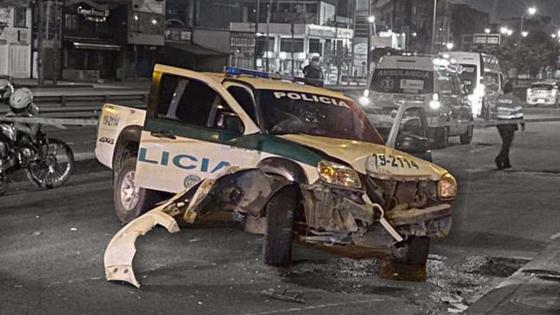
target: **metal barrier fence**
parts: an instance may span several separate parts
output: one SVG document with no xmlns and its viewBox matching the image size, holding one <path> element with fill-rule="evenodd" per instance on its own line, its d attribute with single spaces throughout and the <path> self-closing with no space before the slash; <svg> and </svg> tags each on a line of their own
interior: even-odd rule
<svg viewBox="0 0 560 315">
<path fill-rule="evenodd" d="M 40 117 L 51 118 L 69 118 L 84 119 L 97 117 L 104 103 L 114 103 L 139 108 L 145 108 L 148 100 L 148 92 L 134 91 L 112 91 L 112 93 L 105 93 L 93 92 L 87 95 L 83 94 L 71 95 L 36 95 L 33 102 L 39 107 Z M 7 113 L 10 107 L 0 105 L 0 115 Z"/>
<path fill-rule="evenodd" d="M 0 117 L 0 122 L 19 122 L 31 124 L 37 124 L 54 126 L 63 129 L 67 126 L 96 126 L 99 120 L 95 119 L 56 118 L 36 117 L 30 118 L 24 117 Z M 501 120 L 479 121 L 474 121 L 466 123 L 459 123 L 463 125 L 470 125 L 478 127 L 488 127 L 500 125 L 527 123 L 559 122 L 560 122 L 560 117 L 551 117 L 549 118 L 532 118 L 521 120 Z"/>
</svg>

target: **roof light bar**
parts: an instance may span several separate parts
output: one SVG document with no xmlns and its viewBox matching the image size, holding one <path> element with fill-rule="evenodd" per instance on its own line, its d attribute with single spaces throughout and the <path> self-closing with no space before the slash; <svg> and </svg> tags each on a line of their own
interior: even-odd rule
<svg viewBox="0 0 560 315">
<path fill-rule="evenodd" d="M 256 70 L 240 68 L 232 67 L 226 67 L 225 71 L 227 75 L 232 76 L 239 76 L 243 75 L 256 77 L 263 78 L 272 78 L 271 73 Z"/>
</svg>

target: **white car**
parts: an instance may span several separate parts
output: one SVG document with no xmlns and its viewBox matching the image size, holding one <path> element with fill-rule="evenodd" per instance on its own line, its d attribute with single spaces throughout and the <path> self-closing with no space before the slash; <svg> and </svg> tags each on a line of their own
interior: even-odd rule
<svg viewBox="0 0 560 315">
<path fill-rule="evenodd" d="M 539 81 L 531 84 L 531 88 L 530 86 L 527 90 L 526 102 L 530 105 L 545 105 L 560 106 L 560 99 L 558 95 L 558 83 L 551 81 Z"/>
</svg>

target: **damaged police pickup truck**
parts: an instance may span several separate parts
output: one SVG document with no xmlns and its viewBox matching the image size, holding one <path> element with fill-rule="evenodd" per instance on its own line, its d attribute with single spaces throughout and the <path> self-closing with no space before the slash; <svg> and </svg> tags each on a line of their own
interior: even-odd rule
<svg viewBox="0 0 560 315">
<path fill-rule="evenodd" d="M 117 217 L 126 225 L 113 238 L 107 248 L 104 261 L 107 279 L 125 281 L 139 287 L 132 269 L 136 238 L 159 224 L 174 232 L 179 231 L 178 222 L 192 224 L 214 211 L 231 211 L 232 219 L 242 222 L 248 232 L 263 234 L 264 263 L 277 266 L 290 264 L 292 241 L 299 241 L 324 246 L 342 246 L 357 250 L 369 250 L 408 264 L 424 264 L 428 256 L 430 239 L 447 236 L 451 226 L 451 203 L 457 195 L 456 180 L 447 171 L 431 163 L 386 146 L 381 137 L 358 106 L 343 94 L 324 89 L 267 77 L 264 73 L 231 68 L 224 73 L 201 73 L 157 64 L 154 71 L 152 88 L 147 111 L 109 104 L 104 105 L 99 120 L 96 151 L 97 160 L 114 170 L 114 200 Z M 398 149 L 413 151 L 426 146 L 427 138 L 405 135 L 396 140 Z"/>
</svg>

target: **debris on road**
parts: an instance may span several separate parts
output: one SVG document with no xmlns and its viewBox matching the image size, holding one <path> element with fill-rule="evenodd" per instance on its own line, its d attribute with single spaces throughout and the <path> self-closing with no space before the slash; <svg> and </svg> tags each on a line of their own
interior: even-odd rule
<svg viewBox="0 0 560 315">
<path fill-rule="evenodd" d="M 295 293 L 291 294 L 287 292 L 287 289 L 285 289 L 281 292 L 279 292 L 273 289 L 269 289 L 267 290 L 263 290 L 261 293 L 266 296 L 277 300 L 288 302 L 304 304 L 306 302 L 305 301 L 299 293 Z"/>
</svg>

